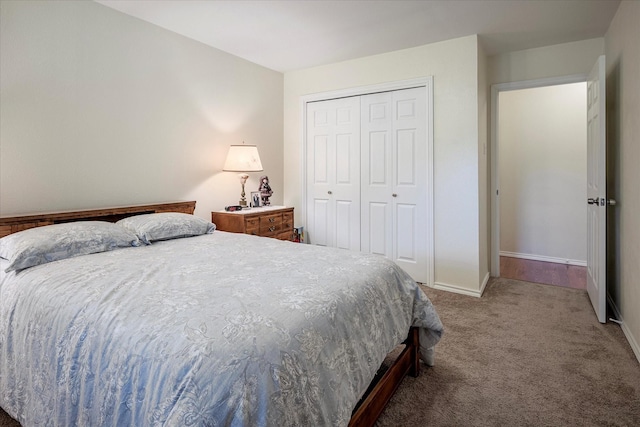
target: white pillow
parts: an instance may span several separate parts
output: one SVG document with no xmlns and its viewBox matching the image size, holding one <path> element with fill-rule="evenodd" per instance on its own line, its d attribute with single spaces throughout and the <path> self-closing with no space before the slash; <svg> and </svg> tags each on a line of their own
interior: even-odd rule
<svg viewBox="0 0 640 427">
<path fill-rule="evenodd" d="M 156 213 L 152 214 L 148 214 L 132 216 L 119 221 L 116 224 L 134 233 L 140 240 L 146 244 L 150 244 L 155 241 L 166 240 L 178 238 L 189 237 L 213 233 L 216 227 L 213 223 L 192 215 L 181 213 Z"/>
<path fill-rule="evenodd" d="M 101 221 L 80 221 L 33 228 L 11 234 L 0 239 L 0 257 L 9 260 L 9 266 L 4 270 L 7 272 L 19 270 L 46 263 L 76 256 L 107 251 L 122 247 L 140 246 L 140 242 L 136 235 L 112 223 Z"/>
</svg>

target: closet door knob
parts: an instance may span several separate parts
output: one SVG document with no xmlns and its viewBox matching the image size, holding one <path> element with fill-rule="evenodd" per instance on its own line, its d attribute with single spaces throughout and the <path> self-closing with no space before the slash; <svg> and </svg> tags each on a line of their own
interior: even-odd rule
<svg viewBox="0 0 640 427">
<path fill-rule="evenodd" d="M 398 194 L 394 193 L 393 192 L 392 197 L 397 197 L 397 195 Z"/>
<path fill-rule="evenodd" d="M 332 191 L 328 191 L 328 194 L 331 195 L 332 193 Z"/>
</svg>

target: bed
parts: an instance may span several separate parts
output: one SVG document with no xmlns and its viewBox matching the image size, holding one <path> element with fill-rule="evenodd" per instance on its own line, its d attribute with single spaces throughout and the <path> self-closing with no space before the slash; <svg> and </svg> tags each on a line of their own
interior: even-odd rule
<svg viewBox="0 0 640 427">
<path fill-rule="evenodd" d="M 196 202 L 187 202 L 0 218 L 0 235 L 22 243 L 16 232 L 48 224 L 40 232 L 66 227 L 77 233 L 77 227 L 110 221 L 110 226 L 128 230 L 122 245 L 102 251 L 70 256 L 56 254 L 43 261 L 30 253 L 23 265 L 6 254 L 8 239 L 0 239 L 0 284 L 0 406 L 25 426 L 36 425 L 208 425 L 372 425 L 405 374 L 418 375 L 420 359 L 432 365 L 434 348 L 442 333 L 442 325 L 430 301 L 415 282 L 395 264 L 382 257 L 215 230 L 211 224 L 192 215 Z M 385 356 L 404 341 L 405 349 L 377 383 L 371 385 Z"/>
</svg>

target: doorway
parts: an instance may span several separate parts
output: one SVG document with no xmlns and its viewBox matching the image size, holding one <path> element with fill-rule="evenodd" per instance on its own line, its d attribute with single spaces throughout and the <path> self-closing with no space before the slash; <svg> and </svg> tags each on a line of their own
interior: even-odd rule
<svg viewBox="0 0 640 427">
<path fill-rule="evenodd" d="M 586 289 L 586 250 L 587 244 L 585 199 L 586 195 L 586 168 L 587 146 L 586 123 L 586 76 L 573 76 L 567 78 L 511 83 L 492 87 L 492 258 L 492 275 L 541 283 Z"/>
</svg>

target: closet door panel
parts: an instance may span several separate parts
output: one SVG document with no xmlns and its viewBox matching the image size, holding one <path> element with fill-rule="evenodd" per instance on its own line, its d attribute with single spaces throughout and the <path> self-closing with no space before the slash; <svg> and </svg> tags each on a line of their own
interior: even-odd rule
<svg viewBox="0 0 640 427">
<path fill-rule="evenodd" d="M 416 133 L 414 129 L 402 129 L 397 131 L 396 136 L 396 164 L 395 168 L 396 174 L 396 187 L 401 188 L 406 186 L 415 187 L 418 185 L 417 178 L 417 167 L 416 162 L 417 160 Z"/>
<path fill-rule="evenodd" d="M 414 263 L 418 262 L 416 249 L 417 225 L 417 210 L 415 205 L 396 204 L 396 222 L 397 248 L 396 257 L 403 262 Z"/>
<path fill-rule="evenodd" d="M 388 258 L 392 258 L 393 229 L 392 224 L 393 213 L 392 208 L 393 177 L 392 160 L 393 151 L 392 118 L 392 97 L 390 92 L 361 96 L 362 172 L 362 183 L 361 187 L 362 207 L 361 223 L 362 251 L 382 255 Z"/>
<path fill-rule="evenodd" d="M 328 150 L 327 135 L 316 135 L 313 141 L 313 182 L 315 185 L 321 184 L 328 184 Z"/>
<path fill-rule="evenodd" d="M 330 246 L 330 240 L 328 222 L 329 224 L 329 200 L 325 199 L 317 199 L 317 198 L 312 201 L 312 211 L 310 216 L 312 219 L 311 227 L 314 231 L 313 236 L 314 244 L 322 246 Z"/>
<path fill-rule="evenodd" d="M 393 260 L 402 267 L 417 281 L 427 282 L 427 233 L 426 229 L 427 185 L 426 161 L 427 157 L 426 110 L 426 97 L 424 89 L 408 89 L 393 92 L 393 121 L 392 125 L 394 140 L 393 164 L 394 176 L 393 191 L 394 207 Z"/>
<path fill-rule="evenodd" d="M 360 191 L 361 157 L 360 101 L 358 96 L 330 101 L 337 104 L 335 131 L 335 157 L 332 163 L 335 165 L 331 197 L 333 201 L 333 226 L 335 246 L 340 248 L 359 251 L 361 248 L 360 221 L 360 206 L 361 200 Z"/>
<path fill-rule="evenodd" d="M 307 103 L 306 142 L 307 188 L 307 236 L 310 243 L 329 246 L 337 246 L 353 250 L 360 250 L 360 230 L 358 222 L 360 215 L 360 103 L 358 97 Z"/>
<path fill-rule="evenodd" d="M 336 225 L 336 247 L 343 249 L 351 249 L 352 245 L 352 242 L 354 222 L 352 216 L 354 210 L 353 202 L 348 200 L 338 200 L 336 203 L 336 217 L 335 221 Z"/>
<path fill-rule="evenodd" d="M 354 150 L 354 144 L 358 144 L 360 141 L 353 141 L 353 135 L 346 134 L 336 136 L 336 158 L 335 156 L 336 171 L 335 182 L 340 186 L 352 186 L 358 183 L 354 183 L 351 175 L 353 172 L 353 164 L 352 154 Z"/>
<path fill-rule="evenodd" d="M 388 258 L 390 257 L 389 249 L 391 248 L 390 239 L 392 231 L 389 228 L 391 216 L 391 206 L 387 203 L 371 202 L 368 207 L 369 219 L 370 219 L 369 223 L 376 225 L 366 230 L 369 243 L 369 248 L 368 252 L 375 254 L 382 255 Z"/>
<path fill-rule="evenodd" d="M 365 166 L 368 173 L 364 182 L 371 186 L 389 186 L 389 179 L 387 176 L 387 171 L 389 162 L 387 155 L 390 151 L 388 141 L 388 131 L 370 131 L 367 135 L 368 137 L 364 144 L 368 144 L 367 148 L 369 155 L 368 154 L 369 163 Z"/>
</svg>

